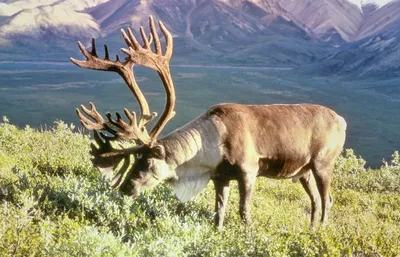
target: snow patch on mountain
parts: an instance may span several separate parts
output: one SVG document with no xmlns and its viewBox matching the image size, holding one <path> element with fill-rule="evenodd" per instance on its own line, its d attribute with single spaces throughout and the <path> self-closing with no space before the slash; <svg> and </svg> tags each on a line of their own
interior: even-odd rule
<svg viewBox="0 0 400 257">
<path fill-rule="evenodd" d="M 0 3 L 0 16 L 11 16 L 20 11 L 21 11 L 21 9 L 17 7 L 4 3 Z"/>
<path fill-rule="evenodd" d="M 396 1 L 394 0 L 361 0 L 362 4 L 362 6 L 364 6 L 370 4 L 376 5 L 379 9 L 380 8 L 391 2 Z"/>
<path fill-rule="evenodd" d="M 67 5 L 71 8 L 77 11 L 81 11 L 86 9 L 89 8 L 94 7 L 106 2 L 111 1 L 109 0 L 70 0 L 62 2 Z"/>
<path fill-rule="evenodd" d="M 349 2 L 355 5 L 356 5 L 361 11 L 363 7 L 367 5 L 374 5 L 379 8 L 380 8 L 391 2 L 396 1 L 394 0 L 346 0 Z"/>
<path fill-rule="evenodd" d="M 82 11 L 88 8 L 94 7 L 111 0 L 21 0 L 17 1 L 7 0 L 9 1 L 0 1 L 0 12 L 0 16 L 10 16 L 21 10 L 32 9 L 39 7 L 52 5 L 56 5 L 63 4 L 69 7 L 74 10 L 78 11 Z M 1 2 L 6 2 L 2 4 Z"/>
<path fill-rule="evenodd" d="M 362 10 L 362 0 L 346 0 L 349 2 L 355 5 L 361 10 Z"/>
<path fill-rule="evenodd" d="M 43 6 L 32 9 L 27 9 L 23 10 L 11 17 L 7 23 L 0 26 L 0 37 L 4 39 L 9 39 L 19 35 L 28 36 L 35 38 L 37 38 L 49 32 L 54 35 L 86 36 L 97 36 L 100 34 L 100 30 L 99 26 L 93 18 L 88 14 L 77 12 L 66 4 L 61 3 L 57 5 L 51 5 Z"/>
<path fill-rule="evenodd" d="M 17 8 L 21 10 L 28 9 L 36 8 L 42 6 L 50 5 L 55 3 L 60 0 L 24 0 L 16 1 L 8 0 L 7 3 L 9 5 L 13 7 Z"/>
</svg>

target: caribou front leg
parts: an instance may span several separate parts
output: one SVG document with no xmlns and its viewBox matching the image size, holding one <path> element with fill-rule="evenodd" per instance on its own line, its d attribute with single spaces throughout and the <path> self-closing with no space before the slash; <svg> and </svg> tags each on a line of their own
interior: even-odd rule
<svg viewBox="0 0 400 257">
<path fill-rule="evenodd" d="M 218 229 L 222 228 L 225 216 L 227 206 L 229 197 L 229 190 L 230 192 L 229 184 L 229 180 L 225 179 L 219 179 L 217 178 L 213 180 L 215 187 L 216 198 L 215 205 L 215 210 L 216 214 L 215 219 L 215 224 Z"/>
<path fill-rule="evenodd" d="M 255 186 L 256 176 L 243 172 L 241 177 L 238 180 L 239 192 L 240 196 L 239 213 L 241 218 L 245 224 L 247 224 L 251 222 L 251 209 L 252 199 L 254 191 Z"/>
</svg>

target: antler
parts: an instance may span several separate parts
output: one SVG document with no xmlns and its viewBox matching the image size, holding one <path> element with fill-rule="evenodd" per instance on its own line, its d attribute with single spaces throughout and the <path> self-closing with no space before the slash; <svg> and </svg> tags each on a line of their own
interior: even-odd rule
<svg viewBox="0 0 400 257">
<path fill-rule="evenodd" d="M 156 117 L 157 114 L 154 111 L 151 115 L 148 104 L 136 82 L 133 71 L 134 62 L 127 60 L 120 62 L 118 54 L 116 57 L 116 61 L 111 61 L 109 58 L 108 46 L 104 45 L 105 51 L 105 58 L 103 59 L 99 58 L 97 54 L 95 40 L 92 38 L 92 49 L 90 53 L 79 41 L 78 45 L 81 51 L 87 60 L 85 61 L 80 61 L 70 57 L 70 60 L 79 67 L 90 69 L 117 72 L 122 77 L 137 100 L 141 111 L 141 115 L 138 123 L 136 120 L 136 114 L 131 115 L 128 111 L 126 111 L 128 119 L 135 118 L 135 120 L 130 120 L 130 126 L 121 120 L 121 116 L 117 112 L 117 121 L 113 120 L 110 115 L 107 115 L 109 122 L 105 123 L 103 118 L 101 116 L 95 109 L 94 105 L 91 103 L 92 110 L 90 111 L 83 106 L 81 106 L 82 111 L 92 118 L 96 123 L 93 122 L 88 119 L 77 109 L 77 113 L 83 125 L 90 130 L 99 130 L 104 129 L 115 135 L 117 137 L 124 139 L 132 139 L 141 141 L 143 143 L 148 143 L 150 139 L 145 128 L 146 124 Z M 148 40 L 146 37 L 146 42 L 152 42 L 152 34 Z M 117 128 L 118 133 L 113 133 L 110 129 L 112 126 L 114 131 Z"/>
<path fill-rule="evenodd" d="M 140 27 L 140 31 L 144 42 L 144 46 L 140 46 L 137 40 L 130 29 L 127 29 L 128 35 L 126 34 L 124 30 L 121 30 L 123 37 L 128 46 L 128 50 L 124 48 L 120 50 L 128 55 L 127 60 L 137 64 L 157 71 L 161 79 L 167 95 L 166 105 L 160 118 L 149 134 L 151 140 L 150 145 L 154 143 L 160 133 L 167 123 L 175 114 L 174 109 L 176 97 L 175 96 L 175 92 L 169 65 L 173 50 L 173 39 L 171 34 L 160 20 L 159 24 L 160 28 L 166 40 L 166 46 L 165 53 L 163 56 L 160 42 L 154 23 L 153 17 L 150 15 L 149 22 L 151 33 L 154 39 L 155 52 L 153 52 L 145 35 L 143 27 Z"/>
<path fill-rule="evenodd" d="M 94 134 L 94 138 L 98 146 L 91 142 L 91 150 L 90 154 L 94 157 L 92 160 L 93 165 L 99 169 L 103 174 L 112 173 L 123 160 L 123 165 L 117 173 L 112 180 L 111 185 L 114 187 L 118 186 L 120 183 L 124 174 L 128 168 L 130 163 L 130 155 L 136 152 L 141 146 L 137 146 L 133 147 L 124 149 L 117 149 L 113 148 L 108 137 L 101 133 L 95 130 Z M 104 138 L 104 141 L 101 139 Z"/>
<path fill-rule="evenodd" d="M 81 123 L 86 129 L 91 130 L 104 130 L 112 134 L 115 137 L 108 137 L 104 135 L 103 137 L 112 140 L 120 139 L 124 140 L 128 140 L 132 139 L 137 142 L 146 143 L 146 144 L 150 142 L 150 138 L 144 126 L 140 126 L 137 121 L 135 112 L 130 113 L 128 109 L 124 109 L 125 114 L 129 120 L 129 124 L 123 121 L 121 115 L 116 111 L 117 120 L 113 119 L 111 113 L 106 113 L 107 118 L 109 122 L 105 122 L 102 116 L 98 113 L 94 104 L 90 102 L 91 110 L 87 109 L 84 105 L 81 105 L 81 108 L 84 113 L 95 121 L 95 123 L 83 115 L 78 108 L 76 110 L 77 114 L 81 121 Z M 155 113 L 153 113 L 152 120 L 155 116 Z"/>
<path fill-rule="evenodd" d="M 163 55 L 159 38 L 156 31 L 153 18 L 150 15 L 150 38 L 146 37 L 143 27 L 139 28 L 143 42 L 143 47 L 139 44 L 132 32 L 128 27 L 128 35 L 122 30 L 123 37 L 128 46 L 128 49 L 120 49 L 129 56 L 121 63 L 117 54 L 116 61 L 110 61 L 107 47 L 105 44 L 105 59 L 98 58 L 96 50 L 95 40 L 92 38 L 92 49 L 90 53 L 79 41 L 78 45 L 86 60 L 81 62 L 71 57 L 71 61 L 79 67 L 90 69 L 117 72 L 124 80 L 138 101 L 141 111 L 141 115 L 138 122 L 134 112 L 129 112 L 126 108 L 124 111 L 130 123 L 123 122 L 120 114 L 116 113 L 117 120 L 113 119 L 110 113 L 106 114 L 108 121 L 105 121 L 102 116 L 98 113 L 94 104 L 90 103 L 90 110 L 81 104 L 83 115 L 79 109 L 76 110 L 83 126 L 90 130 L 94 130 L 94 138 L 97 143 L 98 147 L 94 144 L 91 145 L 92 163 L 103 172 L 108 172 L 116 169 L 122 161 L 123 163 L 120 169 L 113 179 L 114 186 L 117 186 L 121 181 L 123 175 L 129 167 L 130 155 L 136 152 L 142 146 L 137 146 L 132 148 L 118 149 L 113 148 L 110 141 L 117 139 L 132 139 L 151 146 L 167 123 L 175 114 L 174 110 L 175 102 L 175 92 L 171 76 L 169 64 L 172 55 L 173 45 L 173 41 L 171 33 L 166 29 L 162 22 L 159 22 L 159 26 L 166 40 L 166 45 L 165 54 Z M 157 71 L 163 83 L 167 96 L 166 104 L 163 113 L 149 134 L 147 132 L 145 125 L 156 117 L 156 113 L 150 114 L 149 107 L 134 78 L 133 69 L 134 63 Z M 113 137 L 105 135 L 98 130 L 103 130 L 111 133 Z M 154 37 L 155 52 L 153 52 L 150 46 Z"/>
</svg>

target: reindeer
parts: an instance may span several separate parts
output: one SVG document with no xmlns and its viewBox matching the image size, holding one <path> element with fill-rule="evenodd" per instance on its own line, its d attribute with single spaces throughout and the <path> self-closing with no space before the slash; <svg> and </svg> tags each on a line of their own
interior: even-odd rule
<svg viewBox="0 0 400 257">
<path fill-rule="evenodd" d="M 311 201 L 311 229 L 316 226 L 316 214 L 322 202 L 321 224 L 326 225 L 328 212 L 334 200 L 329 192 L 334 163 L 343 148 L 345 137 L 346 123 L 343 118 L 327 107 L 311 104 L 246 105 L 226 103 L 216 105 L 184 126 L 163 137 L 157 138 L 167 123 L 175 114 L 175 92 L 169 64 L 173 49 L 173 37 L 160 20 L 159 26 L 166 40 L 166 46 L 163 52 L 153 19 L 150 15 L 149 24 L 151 33 L 148 38 L 142 26 L 140 31 L 143 42 L 142 46 L 129 28 L 125 31 L 121 30 L 123 38 L 128 47 L 120 50 L 128 56 L 121 62 L 117 54 L 117 61 L 111 61 L 105 44 L 105 59 L 98 58 L 94 38 L 90 52 L 78 41 L 78 45 L 86 60 L 81 61 L 71 58 L 72 62 L 81 68 L 117 72 L 124 80 L 139 103 L 141 113 L 138 119 L 135 112 L 123 109 L 129 122 L 125 122 L 118 112 L 115 119 L 107 112 L 107 120 L 103 119 L 92 102 L 90 110 L 81 104 L 81 110 L 76 110 L 82 124 L 86 129 L 94 131 L 94 138 L 97 144 L 91 144 L 92 163 L 104 173 L 117 172 L 111 184 L 125 194 L 134 197 L 144 190 L 155 186 L 164 181 L 170 185 L 179 199 L 183 202 L 189 201 L 201 192 L 212 179 L 215 186 L 215 225 L 222 228 L 229 195 L 229 182 L 237 179 L 240 196 L 240 217 L 246 223 L 250 221 L 250 210 L 256 179 L 259 176 L 277 179 L 299 179 Z M 148 134 L 146 125 L 156 117 L 156 113 L 151 113 L 147 102 L 135 80 L 133 69 L 134 64 L 156 70 L 166 91 L 166 104 L 161 116 Z M 112 140 L 128 140 L 136 142 L 136 146 L 119 149 L 113 146 Z M 317 191 L 310 182 L 311 175 L 315 178 Z"/>
</svg>

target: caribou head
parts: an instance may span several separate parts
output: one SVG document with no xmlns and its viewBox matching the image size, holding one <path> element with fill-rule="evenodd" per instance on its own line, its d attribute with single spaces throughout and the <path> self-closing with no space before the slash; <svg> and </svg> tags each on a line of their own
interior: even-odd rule
<svg viewBox="0 0 400 257">
<path fill-rule="evenodd" d="M 173 49 L 173 39 L 171 34 L 160 20 L 159 24 L 160 28 L 165 37 L 166 47 L 163 54 L 159 37 L 156 30 L 153 18 L 150 16 L 149 23 L 151 32 L 148 38 L 142 26 L 139 30 L 144 44 L 139 44 L 131 29 L 121 30 L 123 38 L 128 46 L 120 50 L 128 56 L 121 62 L 118 54 L 115 61 L 110 61 L 108 47 L 105 44 L 105 59 L 100 59 L 97 54 L 95 41 L 93 38 L 91 51 L 87 50 L 80 41 L 78 45 L 86 60 L 82 61 L 71 58 L 70 60 L 79 67 L 97 70 L 118 72 L 138 101 L 141 112 L 138 120 L 135 112 L 124 109 L 128 122 L 124 121 L 117 111 L 115 120 L 110 113 L 106 113 L 107 121 L 105 121 L 92 102 L 90 110 L 81 104 L 82 113 L 78 108 L 76 110 L 82 124 L 86 129 L 94 131 L 94 138 L 97 144 L 91 144 L 91 153 L 93 157 L 93 164 L 105 173 L 111 172 L 121 166 L 112 183 L 114 187 L 120 186 L 120 190 L 129 195 L 135 195 L 144 190 L 172 177 L 169 166 L 166 162 L 166 156 L 164 146 L 157 143 L 157 138 L 167 123 L 175 114 L 174 110 L 175 102 L 175 93 L 169 65 Z M 134 77 L 133 68 L 135 64 L 150 68 L 157 71 L 164 86 L 167 96 L 166 106 L 160 118 L 148 134 L 146 125 L 156 117 L 157 113 L 150 113 L 149 106 Z M 132 141 L 136 143 L 134 147 L 122 149 L 114 148 L 111 142 L 118 140 Z M 134 163 L 131 167 L 131 155 L 135 159 Z M 125 172 L 127 178 L 122 182 Z M 154 42 L 154 53 L 151 46 Z"/>
</svg>

